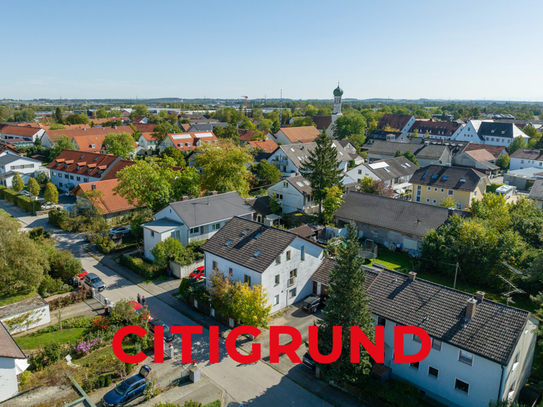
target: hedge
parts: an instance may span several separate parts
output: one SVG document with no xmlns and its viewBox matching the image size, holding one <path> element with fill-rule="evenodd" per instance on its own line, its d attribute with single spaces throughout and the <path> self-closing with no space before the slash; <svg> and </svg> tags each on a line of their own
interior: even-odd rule
<svg viewBox="0 0 543 407">
<path fill-rule="evenodd" d="M 125 267 L 129 268 L 131 270 L 147 279 L 155 279 L 161 275 L 165 274 L 165 268 L 155 264 L 150 263 L 139 257 L 134 257 L 123 255 L 121 255 L 120 260 L 120 264 Z"/>
<path fill-rule="evenodd" d="M 13 204 L 30 213 L 32 213 L 33 205 L 31 198 L 18 193 L 4 186 L 0 187 L 0 198 L 4 199 L 9 202 Z M 41 208 L 41 202 L 34 200 L 34 210 L 38 212 Z"/>
</svg>

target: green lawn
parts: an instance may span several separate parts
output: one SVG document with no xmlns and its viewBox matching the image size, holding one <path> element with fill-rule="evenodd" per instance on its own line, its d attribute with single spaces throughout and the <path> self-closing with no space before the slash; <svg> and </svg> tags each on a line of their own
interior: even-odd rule
<svg viewBox="0 0 543 407">
<path fill-rule="evenodd" d="M 402 253 L 394 252 L 381 248 L 379 248 L 378 255 L 377 259 L 371 260 L 370 261 L 372 265 L 374 261 L 384 265 L 389 269 L 393 270 L 400 269 L 412 269 L 413 260 L 407 255 Z"/>
<path fill-rule="evenodd" d="M 14 303 L 37 296 L 37 292 L 30 292 L 32 293 L 19 294 L 0 296 L 0 306 L 8 305 Z"/>
<path fill-rule="evenodd" d="M 29 350 L 39 348 L 40 344 L 43 347 L 53 342 L 56 342 L 60 344 L 76 341 L 84 335 L 87 330 L 86 328 L 72 328 L 54 332 L 42 333 L 43 334 L 37 333 L 14 338 L 18 345 L 23 349 Z"/>
</svg>

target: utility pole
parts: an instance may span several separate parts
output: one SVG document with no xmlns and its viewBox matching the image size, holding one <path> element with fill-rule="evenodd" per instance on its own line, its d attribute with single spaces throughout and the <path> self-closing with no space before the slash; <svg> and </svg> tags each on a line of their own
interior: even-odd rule
<svg viewBox="0 0 543 407">
<path fill-rule="evenodd" d="M 456 284 L 458 271 L 459 267 L 459 263 L 458 262 L 456 263 L 455 274 L 453 288 L 456 289 Z"/>
</svg>

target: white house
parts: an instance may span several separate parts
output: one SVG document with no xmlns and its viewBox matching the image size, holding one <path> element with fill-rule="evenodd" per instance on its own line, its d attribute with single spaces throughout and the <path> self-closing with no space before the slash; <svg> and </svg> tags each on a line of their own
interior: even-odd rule
<svg viewBox="0 0 543 407">
<path fill-rule="evenodd" d="M 524 149 L 518 148 L 510 157 L 510 165 L 509 170 L 511 171 L 528 168 L 541 168 L 543 172 L 543 150 L 535 149 Z"/>
<path fill-rule="evenodd" d="M 373 162 L 374 163 L 364 163 L 347 171 L 346 175 L 359 183 L 364 177 L 369 177 L 375 180 L 380 180 L 388 185 L 400 186 L 403 188 L 410 186 L 409 181 L 413 174 L 419 167 L 406 158 L 402 156 Z"/>
<path fill-rule="evenodd" d="M 491 122 L 493 121 L 470 120 L 456 136 L 455 140 L 469 141 L 473 143 L 500 146 L 507 146 L 512 143 L 515 138 L 521 137 L 528 141 L 529 137 L 513 123 Z"/>
<path fill-rule="evenodd" d="M 155 214 L 155 220 L 144 225 L 144 254 L 147 259 L 155 259 L 150 250 L 158 243 L 172 237 L 178 240 L 185 246 L 192 241 L 205 240 L 209 239 L 233 217 L 238 216 L 251 219 L 255 211 L 236 191 L 220 194 L 214 193 L 208 196 L 191 200 L 187 199 L 172 203 Z"/>
<path fill-rule="evenodd" d="M 37 139 L 41 139 L 46 130 L 39 127 L 23 126 L 13 126 L 9 125 L 1 128 L 0 131 L 0 138 L 4 140 L 15 140 L 20 139 L 28 141 L 34 143 Z"/>
<path fill-rule="evenodd" d="M 72 150 L 65 150 L 46 167 L 50 170 L 51 181 L 59 190 L 68 192 L 73 190 L 77 186 L 82 183 L 92 182 L 101 180 L 115 168 L 119 164 L 129 165 L 133 163 L 129 161 L 124 160 L 119 156 Z"/>
<path fill-rule="evenodd" d="M 49 172 L 46 168 L 41 166 L 41 162 L 30 158 L 19 156 L 7 151 L 0 157 L 0 178 L 1 184 L 8 187 L 12 187 L 12 181 L 15 173 L 18 173 L 26 184 L 30 178 L 36 176 L 40 171 Z"/>
<path fill-rule="evenodd" d="M 313 201 L 311 186 L 310 182 L 301 176 L 297 176 L 293 177 L 288 177 L 270 187 L 268 191 L 269 196 L 277 200 L 281 205 L 283 213 L 302 212 L 310 214 L 318 212 L 318 205 Z"/>
<path fill-rule="evenodd" d="M 475 295 L 466 293 L 417 278 L 414 272 L 406 274 L 386 269 L 375 269 L 364 267 L 366 278 L 365 285 L 375 325 L 385 326 L 385 360 L 380 373 L 403 380 L 413 385 L 426 395 L 445 405 L 453 407 L 475 407 L 488 406 L 491 400 L 516 401 L 530 373 L 537 340 L 536 329 L 539 323 L 529 312 L 484 299 L 484 292 L 479 292 Z M 394 327 L 399 325 L 420 327 L 426 331 L 432 340 L 432 346 L 429 355 L 422 361 L 415 363 L 394 363 L 395 342 L 394 337 Z M 330 281 L 329 274 L 335 264 L 334 260 L 326 258 L 313 277 L 315 289 L 325 293 Z M 416 354 L 421 348 L 420 339 L 412 335 L 404 335 L 404 354 Z"/>
<path fill-rule="evenodd" d="M 0 403 L 18 394 L 18 384 L 17 375 L 25 371 L 29 365 L 27 362 L 27 357 L 22 351 L 10 334 L 4 325 L 0 322 Z"/>
<path fill-rule="evenodd" d="M 205 275 L 210 276 L 214 271 L 222 273 L 233 281 L 245 282 L 251 285 L 262 285 L 266 290 L 272 314 L 308 296 L 312 291 L 312 282 L 310 278 L 320 265 L 323 257 L 323 249 L 318 245 L 291 232 L 272 227 L 265 226 L 261 224 L 250 220 L 235 217 L 201 247 L 204 252 L 205 268 Z M 206 281 L 210 285 L 210 278 Z"/>
<path fill-rule="evenodd" d="M 192 151 L 197 147 L 201 146 L 205 143 L 217 144 L 218 140 L 213 132 L 204 132 L 196 133 L 188 133 L 170 134 L 166 136 L 158 146 L 158 149 L 162 152 L 165 148 L 169 147 L 173 147 L 181 151 Z"/>
<path fill-rule="evenodd" d="M 300 169 L 308 158 L 310 154 L 316 147 L 316 142 L 309 142 L 307 143 L 301 143 L 286 145 L 282 145 L 277 148 L 268 159 L 268 161 L 278 167 L 282 173 L 283 176 L 294 176 L 299 175 Z M 334 140 L 333 144 L 338 153 L 339 168 L 344 171 L 346 171 L 348 163 L 351 157 L 347 150 L 336 140 Z"/>
<path fill-rule="evenodd" d="M 141 134 L 138 140 L 138 143 L 141 148 L 146 151 L 156 150 L 156 149 L 160 143 L 160 141 L 154 137 L 153 138 L 153 133 L 149 132 L 144 132 L 146 133 L 141 133 Z"/>
<path fill-rule="evenodd" d="M 454 140 L 460 133 L 465 125 L 455 121 L 449 122 L 438 121 L 422 120 L 417 120 L 408 131 L 408 135 L 416 135 L 428 137 L 433 139 Z"/>
</svg>

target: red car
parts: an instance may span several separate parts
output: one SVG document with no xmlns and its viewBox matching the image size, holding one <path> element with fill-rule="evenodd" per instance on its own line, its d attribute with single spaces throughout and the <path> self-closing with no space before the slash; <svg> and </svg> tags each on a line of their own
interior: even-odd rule
<svg viewBox="0 0 543 407">
<path fill-rule="evenodd" d="M 145 310 L 143 306 L 135 301 L 132 300 L 131 303 L 132 308 L 134 309 L 137 314 L 140 314 Z M 148 316 L 148 320 L 149 322 L 152 318 L 150 314 L 150 312 Z"/>
<path fill-rule="evenodd" d="M 190 273 L 189 277 L 192 279 L 201 279 L 205 277 L 205 273 L 204 266 L 200 266 L 191 273 Z"/>
</svg>

